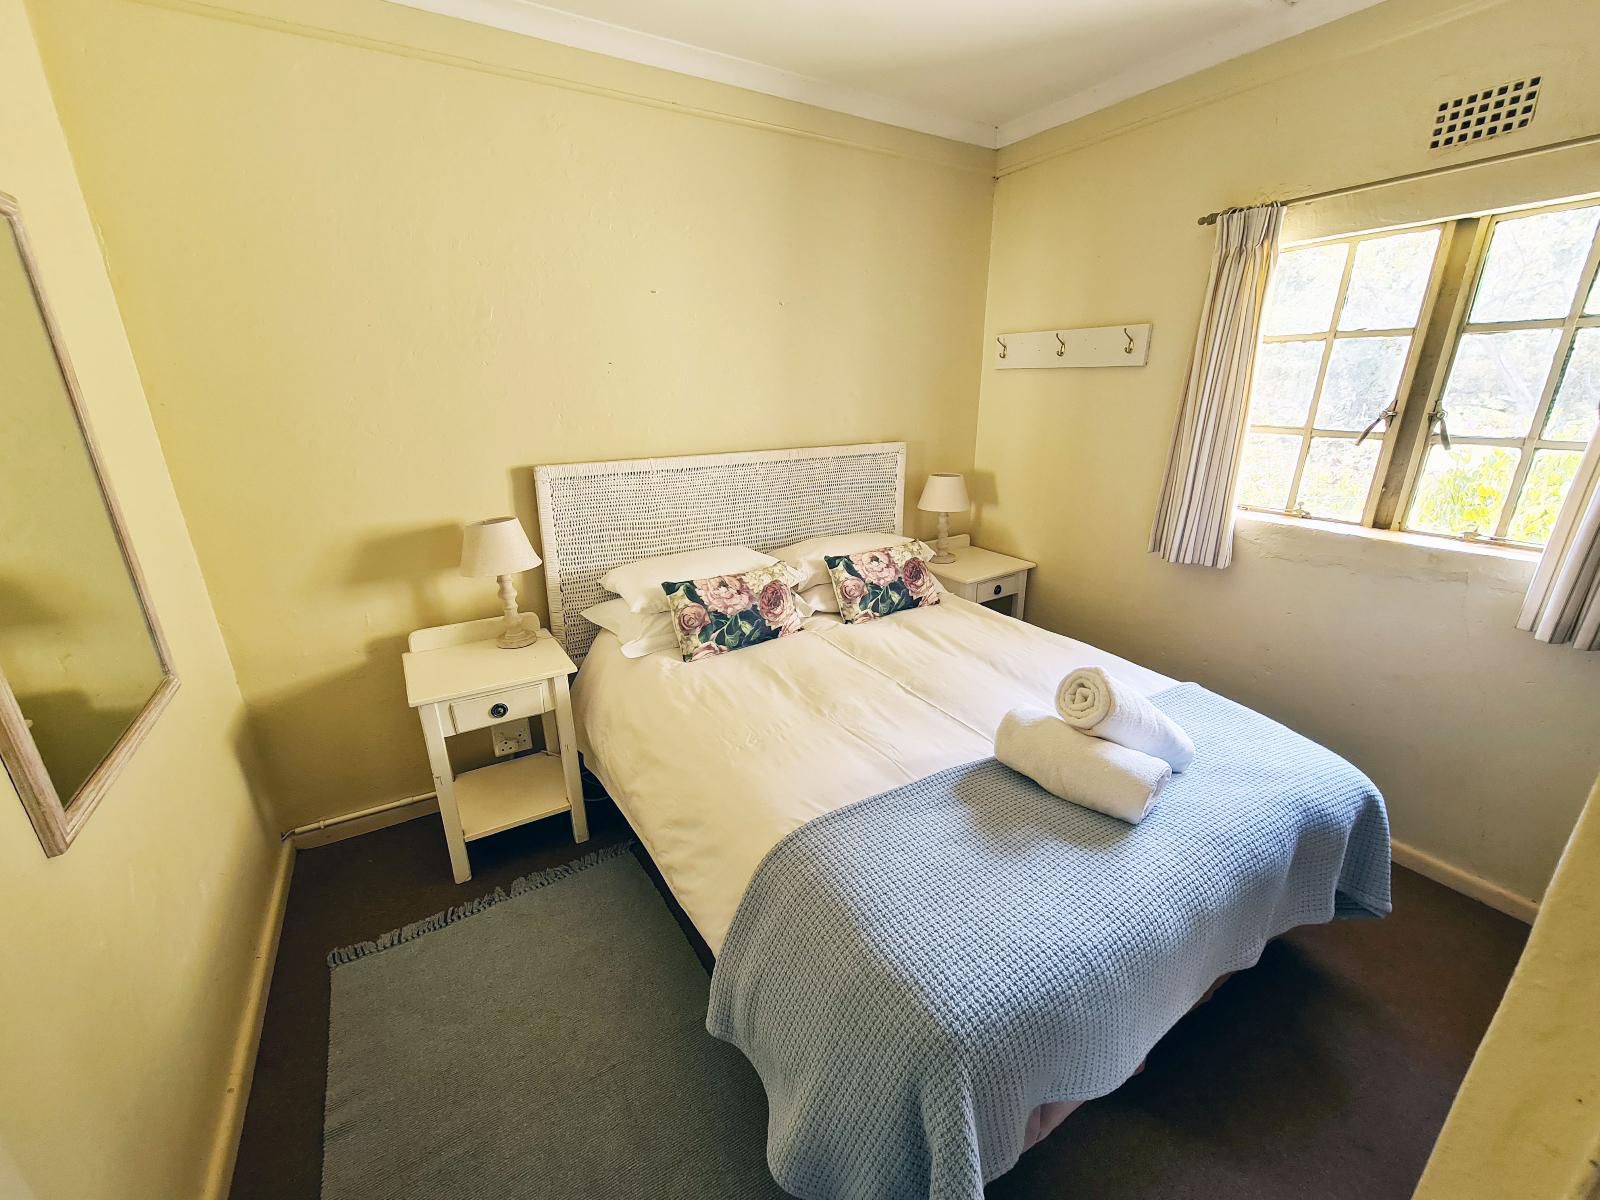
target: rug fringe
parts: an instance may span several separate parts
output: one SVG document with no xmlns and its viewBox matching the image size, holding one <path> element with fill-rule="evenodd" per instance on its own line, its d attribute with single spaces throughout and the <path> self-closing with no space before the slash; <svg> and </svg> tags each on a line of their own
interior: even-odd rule
<svg viewBox="0 0 1600 1200">
<path fill-rule="evenodd" d="M 603 862 L 632 851 L 635 841 L 631 840 L 590 852 L 571 862 L 518 878 L 509 885 L 509 890 L 497 887 L 491 893 L 387 932 L 374 939 L 331 950 L 326 961 L 330 968 L 348 964 L 400 945 L 486 911 L 501 903 L 569 878 Z"/>
</svg>

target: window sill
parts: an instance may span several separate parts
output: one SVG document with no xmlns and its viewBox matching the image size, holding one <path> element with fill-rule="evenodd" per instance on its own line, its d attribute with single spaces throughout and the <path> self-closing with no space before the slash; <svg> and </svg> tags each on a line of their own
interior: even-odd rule
<svg viewBox="0 0 1600 1200">
<path fill-rule="evenodd" d="M 1448 552 L 1497 558 L 1520 562 L 1537 563 L 1541 553 L 1537 550 L 1488 542 L 1479 543 L 1417 533 L 1378 529 L 1341 523 L 1242 509 L 1238 509 L 1237 514 L 1240 525 L 1255 522 L 1293 529 L 1311 530 L 1317 533 L 1356 538 L 1395 545 L 1413 546 L 1424 550 Z"/>
<path fill-rule="evenodd" d="M 1354 572 L 1401 578 L 1470 581 L 1510 590 L 1525 590 L 1540 556 L 1538 551 L 1490 544 L 1483 545 L 1420 534 L 1369 528 L 1239 509 L 1236 529 L 1240 540 L 1263 559 L 1342 568 Z"/>
</svg>

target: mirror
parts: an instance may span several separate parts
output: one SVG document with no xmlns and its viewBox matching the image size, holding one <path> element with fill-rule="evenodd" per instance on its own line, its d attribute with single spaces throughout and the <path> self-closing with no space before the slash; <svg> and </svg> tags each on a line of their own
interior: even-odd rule
<svg viewBox="0 0 1600 1200">
<path fill-rule="evenodd" d="M 50 315 L 14 200 L 0 193 L 0 410 L 5 415 L 0 447 L 0 755 L 48 855 L 64 852 L 179 685 L 92 440 L 60 333 Z"/>
</svg>

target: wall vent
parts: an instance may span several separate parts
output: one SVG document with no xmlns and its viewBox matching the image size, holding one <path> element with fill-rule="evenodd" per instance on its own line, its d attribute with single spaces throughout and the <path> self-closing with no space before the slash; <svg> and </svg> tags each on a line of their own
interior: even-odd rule
<svg viewBox="0 0 1600 1200">
<path fill-rule="evenodd" d="M 1434 120 L 1429 148 L 1440 149 L 1484 139 L 1526 127 L 1534 116 L 1542 78 L 1536 75 L 1505 83 L 1439 103 Z"/>
</svg>

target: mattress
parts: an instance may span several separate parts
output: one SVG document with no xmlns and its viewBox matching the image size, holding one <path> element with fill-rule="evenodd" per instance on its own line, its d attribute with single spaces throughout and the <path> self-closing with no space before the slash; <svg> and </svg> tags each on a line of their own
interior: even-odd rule
<svg viewBox="0 0 1600 1200">
<path fill-rule="evenodd" d="M 573 705 L 580 749 L 644 844 L 676 898 L 714 954 L 719 951 L 740 900 L 761 861 L 783 836 L 815 817 L 959 765 L 993 756 L 993 735 L 1006 711 L 1025 704 L 1050 705 L 1059 680 L 1074 669 L 1098 665 L 1147 695 L 1173 686 L 1176 681 L 1092 646 L 1037 628 L 947 594 L 941 604 L 858 625 L 817 621 L 803 634 L 690 664 L 660 653 L 627 660 L 615 636 L 603 632 L 594 642 L 573 687 Z"/>
</svg>

